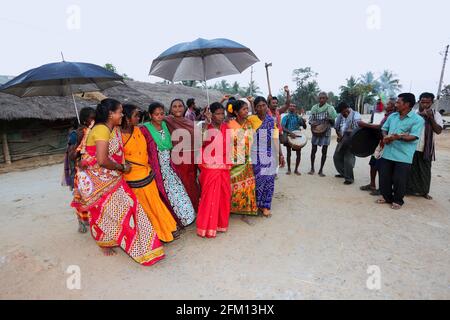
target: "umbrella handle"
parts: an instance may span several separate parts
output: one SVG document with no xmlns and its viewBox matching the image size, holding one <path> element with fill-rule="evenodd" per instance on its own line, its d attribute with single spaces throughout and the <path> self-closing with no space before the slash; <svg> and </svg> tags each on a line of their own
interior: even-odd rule
<svg viewBox="0 0 450 320">
<path fill-rule="evenodd" d="M 266 63 L 265 69 L 266 67 L 266 72 L 268 87 L 270 97 L 272 95 L 270 82 L 269 75 L 269 66 L 271 65 L 267 64 Z"/>
<path fill-rule="evenodd" d="M 81 125 L 81 124 L 78 111 L 77 108 L 77 107 L 74 95 L 70 86 L 69 84 L 70 89 L 73 102 L 75 110 L 76 115 L 78 122 L 79 125 Z"/>
</svg>

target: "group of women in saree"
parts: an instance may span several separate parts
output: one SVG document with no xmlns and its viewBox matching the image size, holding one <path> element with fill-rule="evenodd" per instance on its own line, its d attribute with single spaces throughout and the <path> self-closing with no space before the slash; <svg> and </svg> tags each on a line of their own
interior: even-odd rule
<svg viewBox="0 0 450 320">
<path fill-rule="evenodd" d="M 167 243 L 179 237 L 181 231 L 196 221 L 197 236 L 213 238 L 219 233 L 228 231 L 230 213 L 256 217 L 259 213 L 270 218 L 275 179 L 278 131 L 273 119 L 267 113 L 267 101 L 261 96 L 252 102 L 256 114 L 249 116 L 249 105 L 240 99 L 225 106 L 217 102 L 210 105 L 205 113 L 206 121 L 200 126 L 184 117 L 186 107 L 181 99 L 172 100 L 168 116 L 162 103 L 152 103 L 148 110 L 151 121 L 141 124 L 142 111 L 136 105 L 124 105 L 113 99 L 105 99 L 96 107 L 95 126 L 91 125 L 82 138 L 78 139 L 76 169 L 73 186 L 75 195 L 71 205 L 76 209 L 80 224 L 80 233 L 88 229 L 106 256 L 115 254 L 114 247 L 121 247 L 132 259 L 143 265 L 151 265 L 165 257 L 162 242 Z"/>
</svg>

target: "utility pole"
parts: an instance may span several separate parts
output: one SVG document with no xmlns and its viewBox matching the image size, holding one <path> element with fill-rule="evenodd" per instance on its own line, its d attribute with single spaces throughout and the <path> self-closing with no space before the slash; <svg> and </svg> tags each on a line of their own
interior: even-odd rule
<svg viewBox="0 0 450 320">
<path fill-rule="evenodd" d="M 448 57 L 449 45 L 447 45 L 446 50 L 444 56 L 443 65 L 440 80 L 438 90 L 437 97 L 438 101 L 440 99 L 443 82 L 445 70 L 447 59 Z"/>
</svg>

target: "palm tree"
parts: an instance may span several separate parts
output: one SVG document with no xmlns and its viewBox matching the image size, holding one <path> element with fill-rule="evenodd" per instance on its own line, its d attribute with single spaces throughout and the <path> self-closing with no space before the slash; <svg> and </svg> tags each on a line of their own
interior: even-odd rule
<svg viewBox="0 0 450 320">
<path fill-rule="evenodd" d="M 356 106 L 356 101 L 359 94 L 358 82 L 354 76 L 349 77 L 351 78 L 346 79 L 346 85 L 340 87 L 341 92 L 340 93 L 340 100 L 344 102 L 345 102 L 351 106 Z"/>
<path fill-rule="evenodd" d="M 380 92 L 384 93 L 387 97 L 393 97 L 397 95 L 400 91 L 402 87 L 400 84 L 400 80 L 396 78 L 398 76 L 392 72 L 388 70 L 385 70 L 381 75 L 378 80 L 380 84 Z"/>
<path fill-rule="evenodd" d="M 248 85 L 248 86 L 244 88 L 243 96 L 247 97 L 248 96 L 253 95 L 253 96 L 257 95 L 262 94 L 260 87 L 257 85 L 255 81 L 251 81 Z"/>
<path fill-rule="evenodd" d="M 317 102 L 317 98 L 320 91 L 319 85 L 318 85 L 317 81 L 313 80 L 313 81 L 308 82 L 297 88 L 295 92 L 292 97 L 292 102 L 298 106 L 296 107 L 301 107 L 306 110 L 310 110 Z"/>
</svg>

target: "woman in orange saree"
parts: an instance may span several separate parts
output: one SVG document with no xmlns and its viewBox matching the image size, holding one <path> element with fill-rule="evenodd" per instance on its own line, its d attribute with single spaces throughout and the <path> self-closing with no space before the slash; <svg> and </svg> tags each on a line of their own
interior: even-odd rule
<svg viewBox="0 0 450 320">
<path fill-rule="evenodd" d="M 96 242 L 102 249 L 105 255 L 115 255 L 113 248 L 119 246 L 134 260 L 144 266 L 152 265 L 164 257 L 164 252 L 160 241 L 148 217 L 124 179 L 122 174 L 130 172 L 130 166 L 124 162 L 123 145 L 119 127 L 122 117 L 122 105 L 114 99 L 105 99 L 97 106 L 96 115 L 96 125 L 89 134 L 86 144 L 86 152 L 82 157 L 79 170 L 77 174 L 78 187 L 75 191 L 75 195 L 72 206 L 78 210 L 84 210 L 89 212 L 90 231 Z"/>
<path fill-rule="evenodd" d="M 215 238 L 218 232 L 224 232 L 228 231 L 231 201 L 230 170 L 231 167 L 228 155 L 228 150 L 229 140 L 227 134 L 228 125 L 224 123 L 225 113 L 224 107 L 219 103 L 213 103 L 210 107 L 208 114 L 210 118 L 210 123 L 204 126 L 204 141 L 201 153 L 200 175 L 201 195 L 197 220 L 197 235 L 201 237 Z"/>
<path fill-rule="evenodd" d="M 140 113 L 138 107 L 133 105 L 123 105 L 125 118 L 122 121 L 122 136 L 124 147 L 125 161 L 131 165 L 131 172 L 124 175 L 125 180 L 132 189 L 138 200 L 144 209 L 153 225 L 161 241 L 166 242 L 170 242 L 174 240 L 174 233 L 177 229 L 177 225 L 169 210 L 160 198 L 158 189 L 154 179 L 155 175 L 148 162 L 147 143 L 145 138 L 138 126 L 140 118 Z"/>
</svg>

